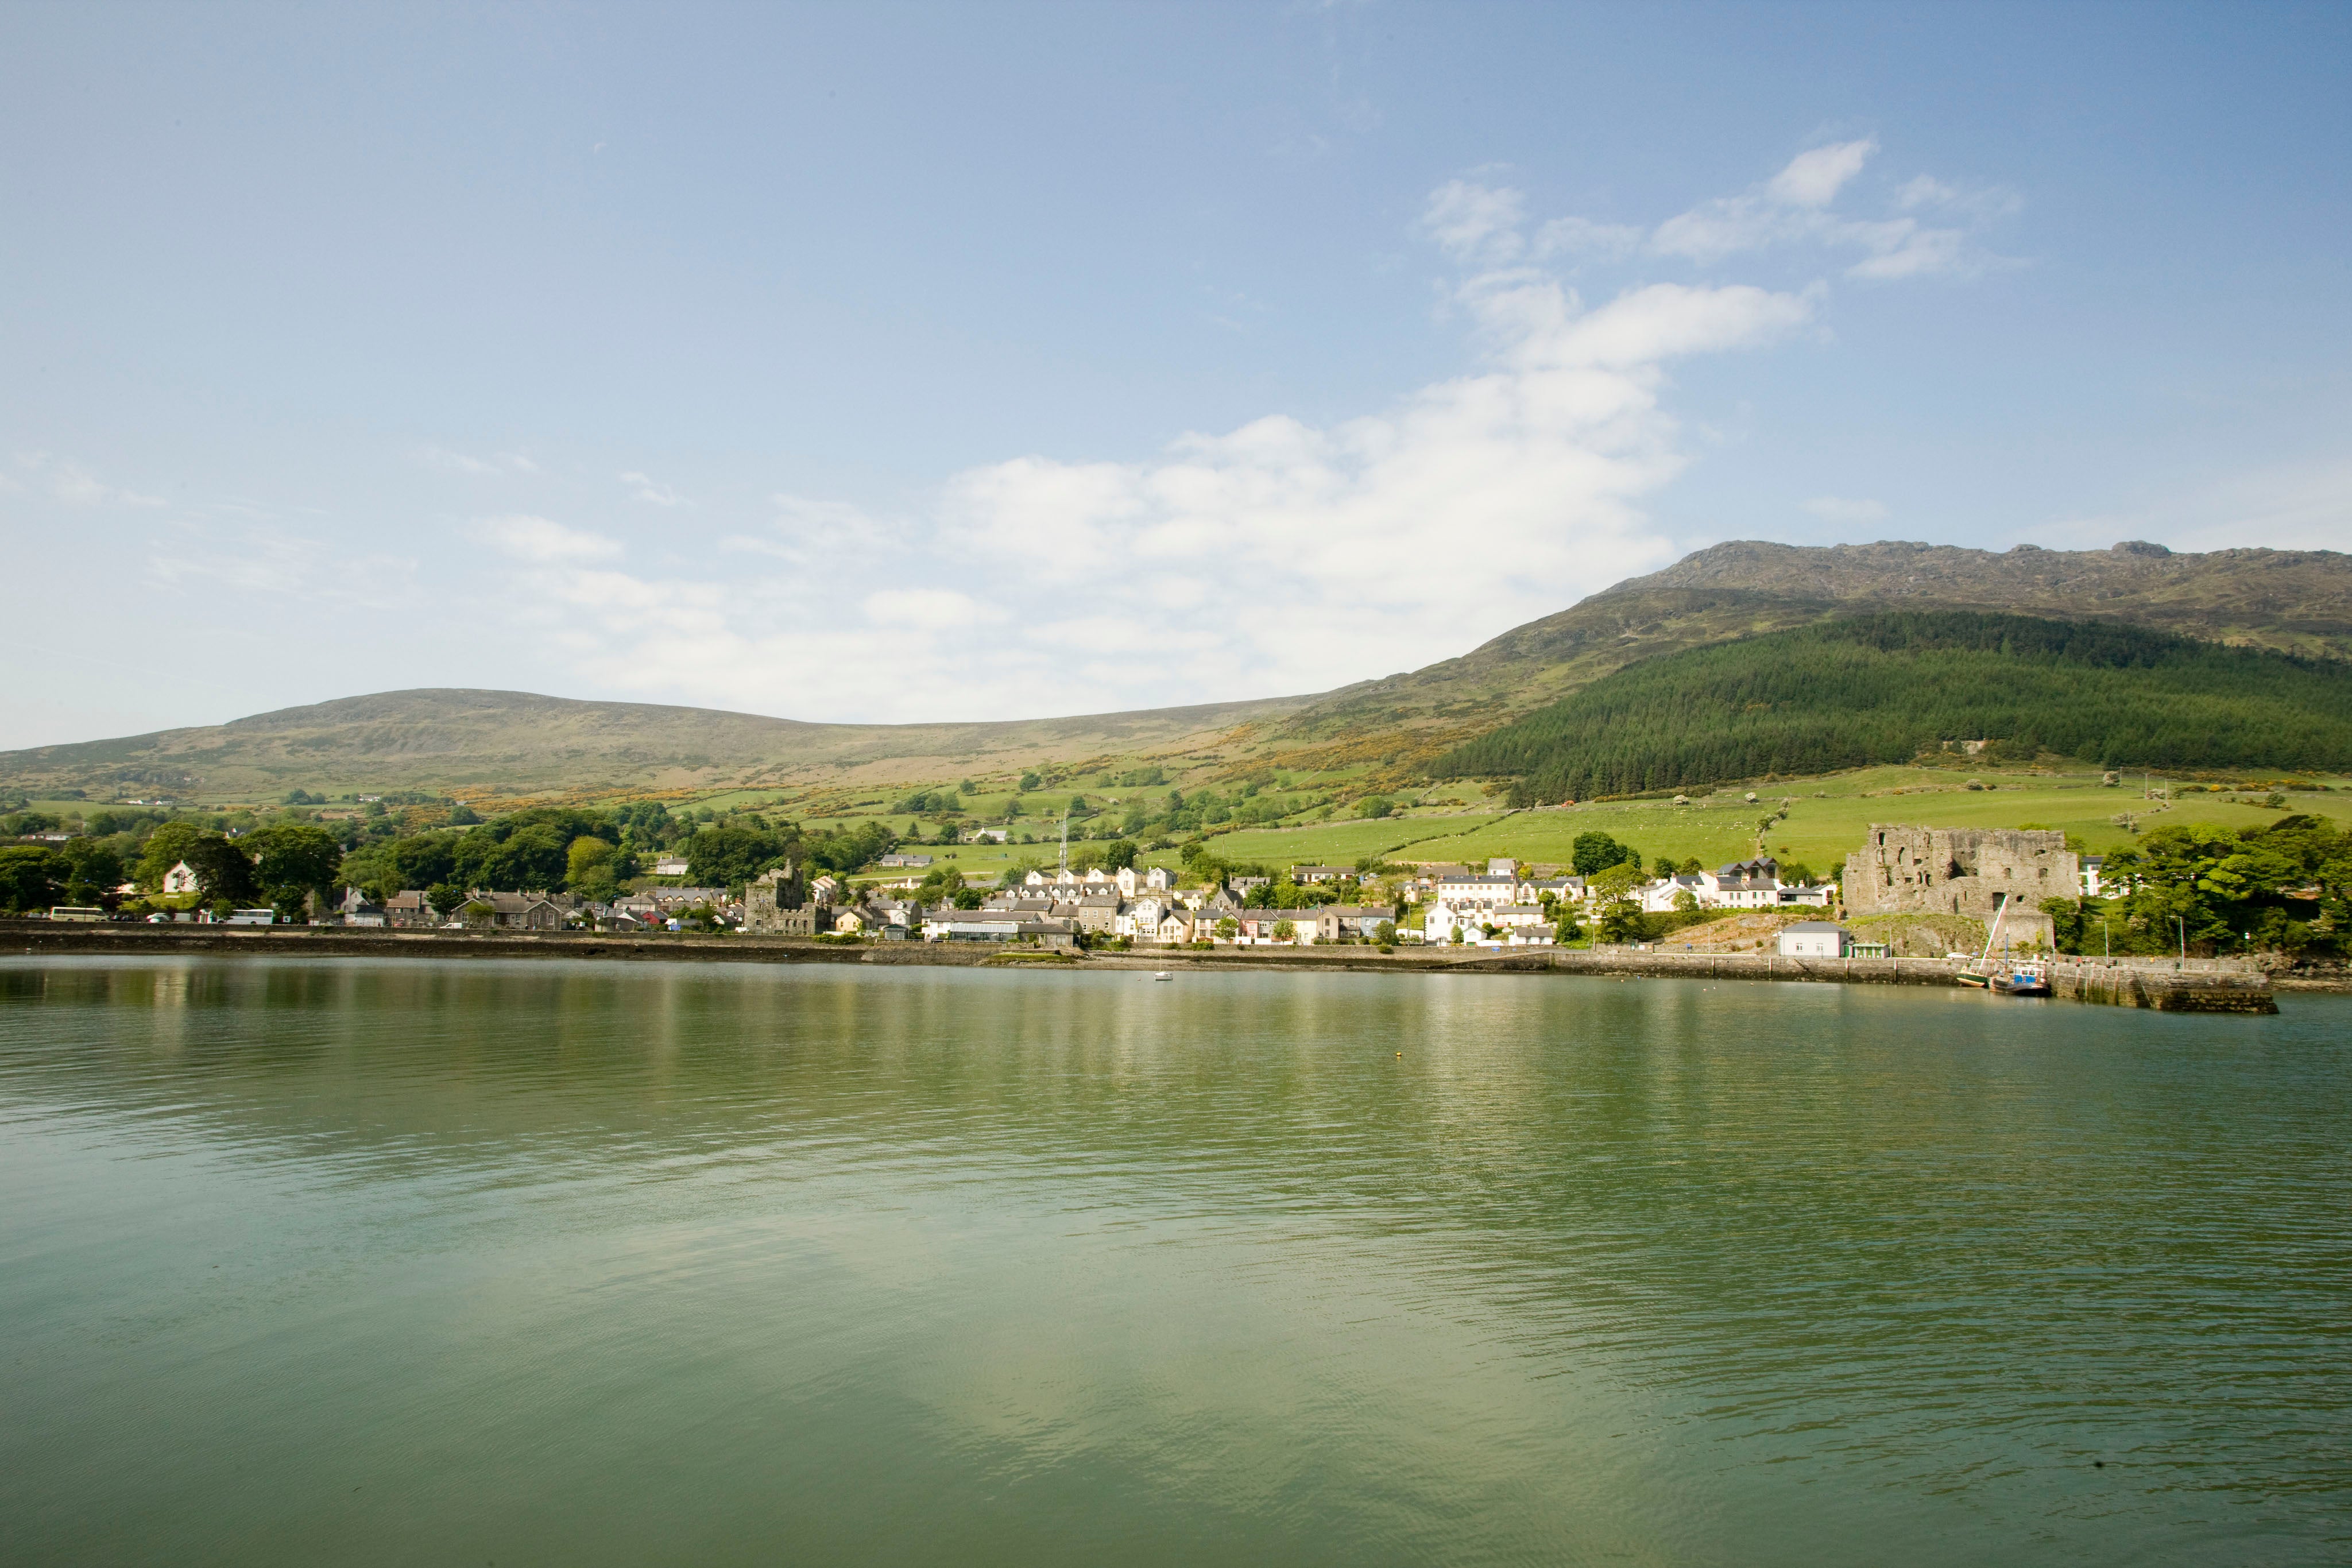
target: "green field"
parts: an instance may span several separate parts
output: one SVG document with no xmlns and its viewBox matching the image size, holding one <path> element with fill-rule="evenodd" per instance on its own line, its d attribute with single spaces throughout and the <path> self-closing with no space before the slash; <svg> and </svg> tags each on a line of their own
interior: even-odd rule
<svg viewBox="0 0 2352 1568">
<path fill-rule="evenodd" d="M 2052 774 L 1885 768 L 1756 787 L 1758 803 L 1747 804 L 1740 789 L 1694 797 L 1687 807 L 1663 800 L 1629 801 L 1519 811 L 1408 816 L 1290 830 L 1226 833 L 1210 841 L 1216 854 L 1229 862 L 1349 863 L 1369 853 L 1412 861 L 1465 861 L 1508 855 L 1523 861 L 1566 863 L 1576 836 L 1597 829 L 1635 847 L 1647 858 L 1697 859 L 1712 866 L 1756 853 L 1758 821 L 1786 800 L 1790 812 L 1763 840 L 1768 852 L 1827 873 L 1860 846 L 1872 822 L 1944 827 L 2012 828 L 2030 823 L 2076 833 L 2092 853 L 2122 847 L 2134 834 L 2113 819 L 2132 812 L 2141 828 L 2195 821 L 2238 827 L 2269 824 L 2293 810 L 2352 823 L 2352 796 L 2341 779 L 2327 792 L 2286 791 L 2284 811 L 2235 802 L 2227 795 L 2185 792 L 2170 802 L 2143 800 L 2137 776 L 2125 788 L 2101 787 L 2098 773 Z M 1172 853 L 1148 856 L 1152 863 L 1176 863 Z M 1990 788 L 1967 790 L 1971 777 Z"/>
</svg>

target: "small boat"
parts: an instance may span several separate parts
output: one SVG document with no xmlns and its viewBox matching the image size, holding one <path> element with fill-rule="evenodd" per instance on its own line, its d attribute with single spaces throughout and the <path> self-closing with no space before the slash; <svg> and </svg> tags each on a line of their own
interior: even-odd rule
<svg viewBox="0 0 2352 1568">
<path fill-rule="evenodd" d="M 1996 918 L 1990 930 L 1983 952 L 1976 967 L 1960 972 L 1958 977 L 1958 983 L 1964 987 L 1990 990 L 1999 989 L 1999 983 L 1993 976 L 1990 964 L 1990 956 L 1997 940 L 2001 925 L 2005 918 L 2007 901 L 2005 896 L 1997 907 Z"/>
<path fill-rule="evenodd" d="M 1173 973 L 1167 971 L 1160 971 L 1154 973 L 1151 977 L 1153 981 L 1158 982 L 1173 981 Z"/>
<path fill-rule="evenodd" d="M 2021 970 L 1993 981 L 1991 988 L 1997 994 L 2020 997 L 2050 996 L 2053 994 L 2050 982 L 2040 975 Z"/>
</svg>

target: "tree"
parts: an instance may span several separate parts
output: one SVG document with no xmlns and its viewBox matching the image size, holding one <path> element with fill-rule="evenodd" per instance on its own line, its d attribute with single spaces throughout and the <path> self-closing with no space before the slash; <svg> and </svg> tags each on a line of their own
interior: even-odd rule
<svg viewBox="0 0 2352 1568">
<path fill-rule="evenodd" d="M 1600 934 L 1604 940 L 1619 943 L 1638 940 L 1643 934 L 1642 927 L 1642 912 L 1638 904 L 1629 899 L 1621 899 L 1606 905 L 1602 910 L 1600 922 Z"/>
<path fill-rule="evenodd" d="M 260 890 L 255 878 L 253 863 L 236 844 L 219 834 L 200 834 L 182 857 L 195 873 L 200 890 L 208 904 L 234 903 L 257 896 Z"/>
<path fill-rule="evenodd" d="M 397 879 L 397 890 L 424 888 L 452 880 L 456 868 L 455 850 L 459 835 L 437 831 L 396 841 L 388 849 L 388 858 Z"/>
<path fill-rule="evenodd" d="M 1382 920 L 1375 926 L 1374 938 L 1377 943 L 1383 946 L 1392 946 L 1396 940 L 1397 928 L 1392 921 Z"/>
<path fill-rule="evenodd" d="M 1359 816 L 1367 819 L 1383 819 L 1391 815 L 1394 810 L 1393 801 L 1386 796 L 1375 795 L 1362 801 L 1359 808 Z"/>
<path fill-rule="evenodd" d="M 30 846 L 0 847 L 0 903 L 12 912 L 46 909 L 57 903 L 60 885 L 68 872 L 65 858 L 47 849 Z"/>
<path fill-rule="evenodd" d="M 583 836 L 572 840 L 566 855 L 565 883 L 570 889 L 597 902 L 607 902 L 619 892 L 618 874 L 622 858 L 619 849 L 601 838 Z"/>
<path fill-rule="evenodd" d="M 1218 936 L 1231 942 L 1239 933 L 1239 922 L 1233 916 L 1224 916 L 1217 921 L 1214 928 Z"/>
<path fill-rule="evenodd" d="M 343 854 L 332 835 L 313 824 L 279 821 L 247 835 L 239 847 L 254 855 L 255 880 L 279 908 L 301 904 L 303 894 L 330 890 L 340 873 Z"/>
<path fill-rule="evenodd" d="M 1672 906 L 1676 912 L 1688 913 L 1696 912 L 1698 905 L 1695 894 L 1687 889 L 1678 889 L 1671 900 Z"/>
<path fill-rule="evenodd" d="M 426 902 L 444 921 L 467 901 L 466 891 L 454 883 L 445 882 L 432 885 L 426 892 Z"/>
<path fill-rule="evenodd" d="M 98 904 L 102 897 L 111 897 L 115 887 L 124 880 L 123 867 L 116 850 L 103 840 L 84 835 L 71 840 L 59 851 L 67 865 L 68 884 L 74 891 L 71 901 L 79 904 Z"/>
<path fill-rule="evenodd" d="M 1576 874 L 1589 878 L 1604 870 L 1630 862 L 1638 869 L 1641 858 L 1629 847 L 1622 844 L 1607 832 L 1596 830 L 1579 835 L 1573 843 L 1571 851 L 1572 864 Z"/>
<path fill-rule="evenodd" d="M 743 827 L 714 827 L 698 832 L 686 844 L 688 875 L 697 884 L 738 887 L 786 859 L 792 844 L 782 834 Z"/>
<path fill-rule="evenodd" d="M 149 891 L 159 890 L 166 874 L 186 858 L 192 846 L 203 834 L 199 828 L 185 821 L 171 821 L 159 826 L 143 844 L 135 879 Z"/>
<path fill-rule="evenodd" d="M 1297 933 L 1297 925 L 1287 918 L 1276 921 L 1273 929 L 1274 937 L 1278 942 L 1290 942 L 1295 939 Z"/>
<path fill-rule="evenodd" d="M 1624 861 L 1621 860 L 1604 867 L 1588 878 L 1588 891 L 1595 902 L 1604 904 L 1626 899 L 1634 889 L 1642 885 L 1644 880 L 1637 860 Z"/>
</svg>

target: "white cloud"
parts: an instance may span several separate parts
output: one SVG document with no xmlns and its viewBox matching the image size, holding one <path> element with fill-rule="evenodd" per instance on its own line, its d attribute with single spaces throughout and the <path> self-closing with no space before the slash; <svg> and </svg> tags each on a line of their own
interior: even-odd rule
<svg viewBox="0 0 2352 1568">
<path fill-rule="evenodd" d="M 618 474 L 618 481 L 630 487 L 631 498 L 665 507 L 675 507 L 688 505 L 686 499 L 670 487 L 657 483 L 643 473 L 631 471 Z"/>
<path fill-rule="evenodd" d="M 1776 200 L 1804 207 L 1817 208 L 1828 205 L 1877 149 L 1875 141 L 1863 140 L 1816 148 L 1796 156 L 1769 183 L 1767 189 Z"/>
<path fill-rule="evenodd" d="M 625 567 L 617 542 L 532 517 L 497 519 L 492 533 L 521 566 L 511 584 L 522 620 L 584 675 L 615 688 L 818 719 L 1006 718 L 1317 691 L 1446 657 L 1677 555 L 1644 507 L 1688 463 L 1680 425 L 1665 405 L 1671 367 L 1688 357 L 1759 349 L 1809 328 L 1829 287 L 1643 280 L 1589 302 L 1547 259 L 1663 256 L 1680 234 L 1690 255 L 1727 256 L 1765 242 L 1846 246 L 1888 278 L 1958 265 L 1916 217 L 1845 218 L 1831 208 L 1867 165 L 1867 141 L 1813 150 L 1755 189 L 1649 230 L 1570 218 L 1534 223 L 1524 194 L 1470 175 L 1434 191 L 1417 226 L 1463 269 L 1444 289 L 1444 309 L 1469 330 L 1478 359 L 1464 371 L 1353 417 L 1318 424 L 1276 412 L 1225 430 L 1189 433 L 1139 461 L 1091 461 L 1032 452 L 962 470 L 897 517 L 824 498 L 777 494 L 769 518 L 719 534 L 709 565 Z M 1837 522 L 1882 520 L 1877 502 L 1819 496 L 1807 507 Z"/>
<path fill-rule="evenodd" d="M 1849 277 L 1871 280 L 1890 280 L 1941 274 L 1963 276 L 1982 270 L 1995 260 L 1972 245 L 1969 231 L 2017 210 L 2014 194 L 1997 190 L 1966 192 L 1923 174 L 1896 188 L 1894 215 L 1871 219 L 1842 215 L 1830 209 L 1878 149 L 1875 141 L 1864 140 L 1818 148 L 1799 155 L 1764 184 L 1743 194 L 1710 200 L 1663 222 L 1647 236 L 1646 250 L 1708 265 L 1745 252 L 1805 246 L 1864 252 L 1847 270 Z M 1928 226 L 1916 213 L 1938 210 L 1963 226 Z"/>
<path fill-rule="evenodd" d="M 166 506 L 164 498 L 104 484 L 78 464 L 40 452 L 20 452 L 15 455 L 19 468 L 33 476 L 29 487 L 40 489 L 58 503 L 79 507 L 119 507 L 151 508 Z"/>
<path fill-rule="evenodd" d="M 263 523 L 226 527 L 179 521 L 152 547 L 145 563 L 150 580 L 167 588 L 202 580 L 244 595 L 298 601 L 306 608 L 324 604 L 382 612 L 414 607 L 417 562 L 414 557 L 382 550 L 348 554 L 317 538 Z"/>
<path fill-rule="evenodd" d="M 1646 232 L 1636 225 L 1601 223 L 1576 215 L 1547 221 L 1537 232 L 1533 251 L 1539 258 L 1559 256 L 1584 256 L 1613 258 L 1630 256 L 1641 246 Z"/>
<path fill-rule="evenodd" d="M 1518 231 L 1524 218 L 1524 196 L 1514 189 L 1491 187 L 1470 180 L 1455 179 L 1438 188 L 1431 196 L 1422 223 L 1424 228 L 1443 249 L 1458 260 L 1489 264 L 1515 259 L 1526 246 Z"/>
<path fill-rule="evenodd" d="M 540 473 L 539 465 L 521 453 L 500 453 L 486 458 L 436 446 L 426 446 L 419 450 L 418 458 L 428 466 L 447 472 L 486 476 L 530 476 Z"/>
<path fill-rule="evenodd" d="M 1837 524 L 1867 525 L 1885 521 L 1890 515 L 1887 507 L 1874 499 L 1821 496 L 1802 502 L 1803 509 L 1820 518 Z"/>
<path fill-rule="evenodd" d="M 866 596 L 862 605 L 867 618 L 878 625 L 906 627 L 927 631 L 946 631 L 965 628 L 1002 618 L 1003 612 L 957 591 L 940 589 L 895 589 L 879 591 Z"/>
<path fill-rule="evenodd" d="M 520 586 L 549 607 L 549 632 L 603 681 L 810 717 L 1018 716 L 1317 690 L 1443 657 L 1675 556 L 1640 508 L 1683 465 L 1675 421 L 1658 405 L 1664 364 L 1677 357 L 1759 345 L 1808 319 L 1810 298 L 1754 288 L 1652 285 L 1590 308 L 1555 278 L 1513 272 L 1467 279 L 1456 296 L 1490 346 L 1482 368 L 1414 392 L 1387 410 L 1325 427 L 1275 414 L 1225 432 L 1188 434 L 1149 461 L 1113 463 L 1019 456 L 953 476 L 919 517 L 890 523 L 847 507 L 780 497 L 774 524 L 722 541 L 737 561 L 774 560 L 768 573 L 670 579 L 594 568 L 614 551 L 541 519 L 505 519 L 500 536 L 518 557 L 558 569 L 530 573 Z M 826 658 L 827 636 L 872 630 L 888 638 L 874 658 Z M 893 580 L 841 603 L 833 584 L 870 580 L 877 561 L 890 562 Z"/>
<path fill-rule="evenodd" d="M 519 515 L 485 519 L 481 527 L 498 547 L 517 559 L 541 564 L 572 563 L 615 559 L 624 552 L 618 541 L 566 527 L 543 517 Z"/>
</svg>

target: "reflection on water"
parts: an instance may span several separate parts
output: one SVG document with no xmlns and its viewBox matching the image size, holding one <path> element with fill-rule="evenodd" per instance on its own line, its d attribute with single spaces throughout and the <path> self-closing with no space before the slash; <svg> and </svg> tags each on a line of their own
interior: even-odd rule
<svg viewBox="0 0 2352 1568">
<path fill-rule="evenodd" d="M 0 961 L 0 1310 L 11 1357 L 0 1500 L 23 1562 L 639 1561 L 1964 1563 L 2333 1563 L 2352 1544 L 2352 1266 L 2343 1004 L 2293 998 L 2276 1019 L 2200 1019 L 1931 993 L 1535 977 L 1052 974 L 670 965 Z"/>
</svg>

